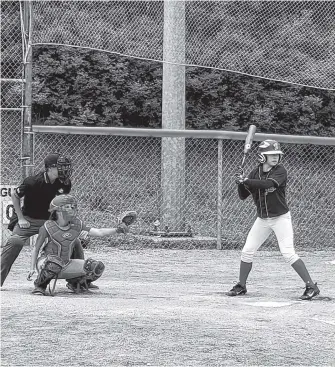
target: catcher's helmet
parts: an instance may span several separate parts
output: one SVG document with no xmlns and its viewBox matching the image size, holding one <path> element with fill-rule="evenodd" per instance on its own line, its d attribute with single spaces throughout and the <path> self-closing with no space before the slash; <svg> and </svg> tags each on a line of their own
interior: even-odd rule
<svg viewBox="0 0 335 367">
<path fill-rule="evenodd" d="M 57 153 L 51 153 L 44 159 L 45 167 L 46 169 L 50 167 L 57 167 L 59 180 L 63 182 L 70 178 L 72 174 L 72 165 L 70 159 Z"/>
<path fill-rule="evenodd" d="M 71 195 L 65 194 L 63 195 L 59 195 L 54 198 L 51 202 L 49 206 L 49 212 L 60 211 L 66 211 L 69 210 L 63 207 L 66 205 L 71 205 L 72 210 L 77 210 L 77 201 L 75 197 Z"/>
<path fill-rule="evenodd" d="M 280 160 L 283 153 L 281 150 L 280 145 L 277 141 L 273 140 L 265 140 L 259 145 L 257 153 L 259 158 L 260 163 L 265 163 L 266 161 L 266 155 L 273 154 L 279 154 L 280 156 Z"/>
</svg>

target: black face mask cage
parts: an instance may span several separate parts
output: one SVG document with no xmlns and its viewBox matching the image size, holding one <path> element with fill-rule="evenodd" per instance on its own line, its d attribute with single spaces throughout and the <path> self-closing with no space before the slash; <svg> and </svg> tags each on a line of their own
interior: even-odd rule
<svg viewBox="0 0 335 367">
<path fill-rule="evenodd" d="M 58 176 L 61 181 L 64 181 L 70 178 L 72 174 L 72 166 L 71 161 L 67 158 L 60 156 L 58 159 L 57 164 Z"/>
</svg>

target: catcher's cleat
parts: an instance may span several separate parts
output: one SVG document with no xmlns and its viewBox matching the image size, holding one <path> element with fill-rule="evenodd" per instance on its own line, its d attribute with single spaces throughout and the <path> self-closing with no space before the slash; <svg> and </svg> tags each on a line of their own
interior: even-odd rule
<svg viewBox="0 0 335 367">
<path fill-rule="evenodd" d="M 228 292 L 227 293 L 228 296 L 234 296 L 243 295 L 247 293 L 247 291 L 246 286 L 242 286 L 240 283 L 238 283 Z"/>
<path fill-rule="evenodd" d="M 66 287 L 72 291 L 77 294 L 81 292 L 81 290 L 82 290 L 79 282 L 75 284 L 69 283 L 69 281 L 66 285 Z"/>
<path fill-rule="evenodd" d="M 317 283 L 316 282 L 313 286 L 309 285 L 306 285 L 306 288 L 303 294 L 300 298 L 300 300 L 310 300 L 314 297 L 318 295 L 319 295 L 320 291 L 317 285 Z"/>
<path fill-rule="evenodd" d="M 44 289 L 41 287 L 35 287 L 35 288 L 32 292 L 32 294 L 39 295 L 43 295 L 45 296 L 46 294 L 45 289 Z"/>
<path fill-rule="evenodd" d="M 87 288 L 90 289 L 99 289 L 99 286 L 96 285 L 92 283 L 87 282 Z"/>
</svg>

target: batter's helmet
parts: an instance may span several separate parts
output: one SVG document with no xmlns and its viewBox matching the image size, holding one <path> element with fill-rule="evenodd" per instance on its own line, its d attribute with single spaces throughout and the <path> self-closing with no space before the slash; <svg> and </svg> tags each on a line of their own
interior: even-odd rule
<svg viewBox="0 0 335 367">
<path fill-rule="evenodd" d="M 257 153 L 259 158 L 260 163 L 265 163 L 266 161 L 266 155 L 273 154 L 279 154 L 280 156 L 280 160 L 283 153 L 281 150 L 280 145 L 277 141 L 273 140 L 265 140 L 259 145 Z"/>
<path fill-rule="evenodd" d="M 59 179 L 63 182 L 70 178 L 72 174 L 72 165 L 70 159 L 58 153 L 51 153 L 44 159 L 45 167 L 46 169 L 52 167 L 57 167 Z"/>
</svg>

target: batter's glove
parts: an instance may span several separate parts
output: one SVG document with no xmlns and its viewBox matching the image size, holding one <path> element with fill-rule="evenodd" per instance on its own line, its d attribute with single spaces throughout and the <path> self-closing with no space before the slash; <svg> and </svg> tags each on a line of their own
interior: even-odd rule
<svg viewBox="0 0 335 367">
<path fill-rule="evenodd" d="M 136 211 L 128 211 L 124 213 L 118 218 L 117 233 L 128 233 L 129 231 L 129 226 L 133 224 L 136 220 L 137 219 L 137 215 Z"/>
<path fill-rule="evenodd" d="M 239 167 L 237 171 L 234 175 L 234 179 L 236 183 L 236 184 L 240 184 L 244 182 L 245 178 L 243 168 L 241 167 Z"/>
</svg>

